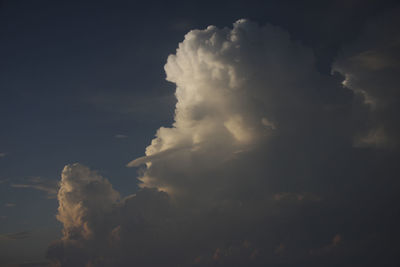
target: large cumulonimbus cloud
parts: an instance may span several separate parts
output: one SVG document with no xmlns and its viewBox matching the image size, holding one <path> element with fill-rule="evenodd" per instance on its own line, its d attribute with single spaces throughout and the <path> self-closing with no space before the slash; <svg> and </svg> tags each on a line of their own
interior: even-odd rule
<svg viewBox="0 0 400 267">
<path fill-rule="evenodd" d="M 351 231 L 369 216 L 370 210 L 360 207 L 359 202 L 370 205 L 370 194 L 380 195 L 374 188 L 368 188 L 364 194 L 359 192 L 370 169 L 379 167 L 380 161 L 365 167 L 364 161 L 370 157 L 371 151 L 360 157 L 360 147 L 354 146 L 354 136 L 360 132 L 360 126 L 353 121 L 361 119 L 353 108 L 367 109 L 367 103 L 357 101 L 352 90 L 343 87 L 337 77 L 320 74 L 315 68 L 313 51 L 290 39 L 289 33 L 270 25 L 261 27 L 246 20 L 239 20 L 230 28 L 219 29 L 211 25 L 206 30 L 193 30 L 187 34 L 174 55 L 169 56 L 165 69 L 168 81 L 176 83 L 176 98 L 175 121 L 170 128 L 161 127 L 146 151 L 146 155 L 127 163 L 129 167 L 143 165 L 145 169 L 140 177 L 141 189 L 134 195 L 122 199 L 107 180 L 84 166 L 77 164 L 64 167 L 58 198 L 60 204 L 57 218 L 64 224 L 64 237 L 50 246 L 47 257 L 57 266 L 245 266 L 306 264 L 310 266 L 318 266 L 325 262 L 346 263 L 351 254 L 371 249 L 370 229 L 374 229 L 373 222 L 356 233 Z M 360 263 L 372 261 L 361 258 Z M 378 235 L 377 240 L 384 238 Z"/>
<path fill-rule="evenodd" d="M 160 128 L 151 145 L 146 148 L 146 156 L 130 162 L 127 166 L 135 166 L 146 163 L 147 167 L 145 174 L 141 177 L 142 187 L 158 188 L 175 196 L 187 195 L 191 198 L 219 197 L 223 189 L 234 183 L 249 184 L 236 170 L 228 175 L 227 169 L 238 169 L 231 165 L 235 160 L 245 163 L 243 175 L 247 176 L 252 161 L 246 153 L 258 152 L 262 153 L 274 137 L 290 136 L 296 139 L 301 139 L 311 131 L 318 129 L 340 131 L 331 121 L 326 125 L 331 116 L 337 116 L 337 110 L 345 109 L 338 103 L 330 103 L 329 95 L 342 95 L 343 98 L 351 97 L 335 87 L 335 80 L 319 75 L 314 66 L 314 58 L 311 50 L 291 40 L 289 34 L 278 28 L 269 25 L 260 28 L 254 23 L 240 19 L 234 25 L 233 29 L 221 29 L 211 26 L 204 30 L 196 30 L 189 32 L 177 50 L 176 56 L 171 54 L 165 67 L 167 79 L 177 85 L 176 93 L 177 101 L 175 113 L 175 121 L 172 128 Z M 263 176 L 264 172 L 255 176 Z"/>
</svg>

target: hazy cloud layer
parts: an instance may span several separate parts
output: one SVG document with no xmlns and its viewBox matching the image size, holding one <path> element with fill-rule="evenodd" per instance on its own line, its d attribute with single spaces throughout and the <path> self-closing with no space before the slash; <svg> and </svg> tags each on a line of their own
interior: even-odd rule
<svg viewBox="0 0 400 267">
<path fill-rule="evenodd" d="M 400 185 L 397 179 L 396 150 L 378 152 L 353 145 L 365 124 L 375 119 L 363 92 L 370 92 L 360 85 L 342 85 L 341 77 L 321 75 L 315 68 L 315 59 L 311 50 L 292 40 L 287 32 L 271 25 L 261 26 L 245 20 L 239 20 L 230 28 L 219 29 L 211 25 L 206 30 L 193 30 L 187 34 L 174 55 L 170 55 L 165 66 L 167 80 L 176 84 L 175 120 L 171 128 L 161 127 L 143 156 L 128 163 L 129 167 L 144 165 L 140 176 L 141 188 L 136 194 L 122 199 L 106 178 L 80 164 L 67 165 L 64 169 L 58 194 L 59 208 L 57 217 L 64 225 L 63 238 L 49 247 L 48 258 L 57 266 L 310 266 L 377 266 L 377 259 L 393 260 L 399 247 L 396 242 L 399 232 L 388 220 L 395 211 L 395 206 L 387 204 L 398 200 L 396 188 Z M 347 60 L 344 55 L 336 69 L 348 79 Z M 375 67 L 379 65 L 372 59 L 362 59 Z M 385 137 L 392 120 L 385 122 Z M 384 101 L 381 105 L 385 111 L 391 104 Z M 366 75 L 361 72 L 350 74 L 354 77 Z M 396 86 L 390 82 L 387 91 Z M 386 94 L 384 89 L 380 91 L 384 100 Z M 391 222 L 399 220 L 395 215 Z"/>
</svg>

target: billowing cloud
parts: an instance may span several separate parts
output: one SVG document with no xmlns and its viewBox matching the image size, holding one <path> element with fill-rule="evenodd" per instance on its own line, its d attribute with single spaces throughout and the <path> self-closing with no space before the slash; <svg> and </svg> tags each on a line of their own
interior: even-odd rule
<svg viewBox="0 0 400 267">
<path fill-rule="evenodd" d="M 345 78 L 343 85 L 353 90 L 360 99 L 365 104 L 364 113 L 357 114 L 367 116 L 368 118 L 364 125 L 360 125 L 360 129 L 355 141 L 355 145 L 360 146 L 369 146 L 383 148 L 387 148 L 399 145 L 400 128 L 398 122 L 400 92 L 399 88 L 400 80 L 400 32 L 399 28 L 400 22 L 399 15 L 400 9 L 398 8 L 386 12 L 373 21 L 369 23 L 357 40 L 345 47 L 341 55 L 334 64 L 333 70 L 341 73 Z"/>
<path fill-rule="evenodd" d="M 75 237 L 86 239 L 90 238 L 99 223 L 95 218 L 101 217 L 107 212 L 112 210 L 113 206 L 119 198 L 119 193 L 114 190 L 109 182 L 96 173 L 81 165 L 77 164 L 67 166 L 63 169 L 58 198 L 60 205 L 58 211 L 57 219 L 64 223 L 64 234 L 65 238 L 70 238 Z"/>
<path fill-rule="evenodd" d="M 377 186 L 359 193 L 365 184 L 365 177 L 379 162 L 366 166 L 363 161 L 374 157 L 369 154 L 360 155 L 360 148 L 353 147 L 353 136 L 360 129 L 354 123 L 354 109 L 366 106 L 354 96 L 357 92 L 341 86 L 339 78 L 318 73 L 314 65 L 315 59 L 311 50 L 290 38 L 289 34 L 282 29 L 269 25 L 261 27 L 247 20 L 239 20 L 233 24 L 233 29 L 210 26 L 206 29 L 189 31 L 174 55 L 170 55 L 165 66 L 167 80 L 176 84 L 175 121 L 171 127 L 160 127 L 143 156 L 128 163 L 128 167 L 144 167 L 139 177 L 141 190 L 123 199 L 106 178 L 80 164 L 67 165 L 63 171 L 58 196 L 59 206 L 57 218 L 64 224 L 63 238 L 51 245 L 47 257 L 57 266 L 226 266 L 297 265 L 320 266 L 329 261 L 348 260 L 345 248 L 350 251 L 371 249 L 366 241 L 379 222 L 370 218 L 371 193 L 378 197 L 374 207 L 383 200 Z M 370 224 L 360 228 L 361 222 L 367 220 Z M 324 253 L 311 253 L 323 248 Z M 350 229 L 361 228 L 356 233 Z M 355 212 L 360 215 L 354 219 Z M 381 179 L 392 179 L 388 176 Z"/>
</svg>

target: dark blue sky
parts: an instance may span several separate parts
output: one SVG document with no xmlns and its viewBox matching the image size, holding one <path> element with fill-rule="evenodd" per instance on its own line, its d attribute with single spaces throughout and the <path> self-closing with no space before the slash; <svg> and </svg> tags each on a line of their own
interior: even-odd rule
<svg viewBox="0 0 400 267">
<path fill-rule="evenodd" d="M 63 165 L 79 162 L 99 171 L 123 195 L 131 194 L 137 190 L 137 169 L 129 169 L 124 166 L 131 160 L 141 156 L 158 128 L 172 124 L 175 100 L 173 96 L 175 85 L 165 81 L 164 65 L 169 54 L 175 53 L 178 44 L 190 29 L 202 29 L 210 25 L 229 28 L 236 19 L 248 18 L 262 25 L 269 23 L 287 30 L 292 38 L 312 48 L 316 56 L 318 70 L 325 74 L 329 73 L 334 59 L 341 51 L 341 47 L 355 39 L 367 22 L 382 12 L 396 5 L 396 1 L 175 1 L 12 1 L 3 0 L 0 6 L 0 153 L 4 153 L 0 160 L 0 264 L 43 260 L 46 248 L 50 241 L 59 237 L 61 226 L 55 219 L 57 201 L 53 197 L 48 198 L 48 190 L 38 188 L 38 184 L 47 185 L 59 180 Z M 18 233 L 25 231 L 29 237 L 21 239 L 4 236 L 9 233 Z M 17 254 L 21 248 L 27 252 L 22 255 Z"/>
</svg>

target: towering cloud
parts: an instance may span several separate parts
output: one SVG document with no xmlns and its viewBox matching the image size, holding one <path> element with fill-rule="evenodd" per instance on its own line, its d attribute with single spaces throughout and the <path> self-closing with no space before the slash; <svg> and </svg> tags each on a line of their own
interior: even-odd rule
<svg viewBox="0 0 400 267">
<path fill-rule="evenodd" d="M 221 190 L 235 183 L 245 185 L 249 183 L 232 164 L 235 159 L 246 164 L 243 175 L 247 176 L 252 161 L 246 153 L 258 152 L 263 154 L 268 142 L 281 136 L 301 138 L 317 128 L 333 128 L 335 122 L 325 125 L 332 116 L 337 116 L 336 111 L 342 109 L 336 101 L 328 98 L 333 94 L 343 98 L 350 97 L 335 87 L 335 80 L 319 75 L 314 66 L 314 58 L 311 50 L 291 40 L 289 35 L 281 29 L 269 25 L 260 28 L 254 23 L 244 20 L 239 20 L 233 25 L 233 29 L 219 29 L 211 25 L 205 30 L 194 30 L 188 33 L 174 55 L 169 56 L 165 69 L 168 80 L 177 85 L 176 93 L 177 101 L 175 113 L 175 121 L 172 128 L 160 128 L 151 144 L 146 150 L 146 156 L 131 162 L 127 166 L 136 166 L 147 162 L 146 172 L 141 178 L 142 186 L 163 190 L 177 196 L 184 194 L 191 198 L 204 198 L 204 192 L 207 191 L 207 197 L 221 194 Z M 231 168 L 235 169 L 234 173 L 227 174 Z M 338 132 L 339 126 L 333 132 Z"/>
<path fill-rule="evenodd" d="M 345 263 L 350 251 L 367 250 L 372 246 L 364 243 L 374 224 L 364 227 L 355 236 L 351 230 L 370 215 L 366 209 L 360 208 L 359 201 L 369 205 L 367 194 L 359 194 L 359 189 L 364 183 L 361 178 L 374 166 L 365 166 L 364 161 L 372 152 L 360 156 L 360 148 L 353 146 L 354 134 L 359 133 L 358 125 L 354 125 L 355 108 L 364 109 L 366 105 L 353 96 L 363 89 L 344 88 L 337 77 L 322 75 L 314 67 L 314 57 L 311 50 L 292 40 L 286 31 L 270 25 L 261 27 L 249 21 L 239 20 L 230 28 L 219 29 L 211 25 L 206 30 L 193 30 L 187 34 L 174 55 L 169 56 L 165 69 L 168 81 L 177 84 L 175 120 L 171 128 L 160 127 L 144 156 L 128 163 L 128 167 L 144 165 L 144 172 L 139 178 L 141 188 L 135 195 L 122 199 L 105 178 L 77 163 L 64 167 L 58 198 L 60 204 L 58 218 L 64 224 L 64 237 L 49 248 L 48 256 L 55 265 L 73 266 L 259 266 L 263 264 L 319 266 L 328 260 L 334 264 L 339 260 Z M 356 210 L 360 214 L 355 220 L 352 216 Z M 378 194 L 373 188 L 366 193 Z"/>
</svg>

